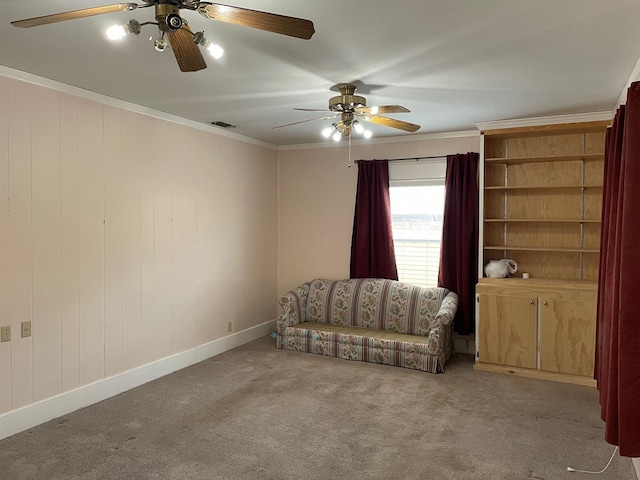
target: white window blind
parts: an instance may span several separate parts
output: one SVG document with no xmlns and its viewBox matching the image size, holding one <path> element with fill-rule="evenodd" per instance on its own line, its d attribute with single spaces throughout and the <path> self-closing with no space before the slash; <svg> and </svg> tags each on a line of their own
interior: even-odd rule
<svg viewBox="0 0 640 480">
<path fill-rule="evenodd" d="M 437 286 L 445 195 L 444 182 L 446 164 L 444 159 L 437 161 L 390 164 L 390 196 L 393 234 L 397 267 L 400 281 L 426 287 Z"/>
</svg>

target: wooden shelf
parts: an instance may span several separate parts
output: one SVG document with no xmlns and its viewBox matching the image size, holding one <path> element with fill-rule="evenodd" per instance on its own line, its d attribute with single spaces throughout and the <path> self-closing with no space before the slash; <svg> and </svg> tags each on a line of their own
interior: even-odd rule
<svg viewBox="0 0 640 480">
<path fill-rule="evenodd" d="M 566 135 L 599 132 L 603 132 L 607 127 L 611 125 L 612 120 L 597 120 L 597 121 L 555 124 L 515 127 L 510 127 L 495 129 L 483 130 L 482 133 L 487 137 L 501 139 L 518 138 L 537 137 L 551 135 Z"/>
<path fill-rule="evenodd" d="M 542 247 L 511 246 L 506 245 L 500 246 L 486 246 L 482 247 L 486 250 L 507 251 L 539 252 L 564 253 L 599 253 L 599 249 L 575 248 L 564 248 Z"/>
<path fill-rule="evenodd" d="M 489 285 L 507 287 L 528 287 L 541 289 L 542 288 L 553 291 L 562 290 L 569 290 L 592 291 L 597 287 L 597 282 L 586 280 L 578 280 L 558 278 L 536 278 L 522 279 L 517 272 L 515 276 L 504 278 L 493 278 L 483 277 L 478 279 L 478 283 L 477 290 L 480 290 L 479 286 Z"/>
<path fill-rule="evenodd" d="M 507 165 L 509 164 L 528 163 L 551 162 L 583 161 L 600 161 L 604 160 L 604 154 L 580 154 L 576 155 L 550 156 L 523 157 L 501 158 L 485 158 L 485 164 L 503 164 Z"/>
<path fill-rule="evenodd" d="M 583 219 L 542 219 L 538 218 L 528 219 L 513 219 L 491 218 L 486 218 L 484 221 L 487 223 L 531 223 L 535 222 L 538 223 L 575 223 L 579 224 L 590 223 L 597 224 L 601 223 L 601 220 Z"/>
<path fill-rule="evenodd" d="M 586 184 L 582 185 L 543 185 L 521 186 L 489 186 L 485 187 L 485 190 L 538 190 L 561 189 L 578 189 L 580 190 L 586 188 L 597 188 L 601 189 L 604 187 L 602 185 L 592 184 Z"/>
</svg>

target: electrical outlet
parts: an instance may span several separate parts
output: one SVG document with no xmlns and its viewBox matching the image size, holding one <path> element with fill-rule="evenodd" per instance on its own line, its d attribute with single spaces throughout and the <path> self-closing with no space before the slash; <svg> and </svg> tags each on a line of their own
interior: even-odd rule
<svg viewBox="0 0 640 480">
<path fill-rule="evenodd" d="M 21 323 L 21 337 L 23 338 L 30 337 L 31 335 L 31 321 L 26 321 Z"/>
<path fill-rule="evenodd" d="M 3 326 L 1 327 L 0 328 L 0 342 L 9 342 L 11 339 L 11 327 L 9 326 Z"/>
<path fill-rule="evenodd" d="M 232 322 L 228 322 L 227 329 L 228 332 L 232 332 L 233 328 L 232 330 Z"/>
</svg>

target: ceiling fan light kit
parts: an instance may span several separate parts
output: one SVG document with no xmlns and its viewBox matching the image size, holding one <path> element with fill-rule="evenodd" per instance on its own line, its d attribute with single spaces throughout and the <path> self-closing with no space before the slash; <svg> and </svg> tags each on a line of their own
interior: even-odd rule
<svg viewBox="0 0 640 480">
<path fill-rule="evenodd" d="M 111 40 L 117 41 L 122 39 L 130 33 L 139 35 L 142 26 L 149 24 L 157 25 L 159 30 L 160 35 L 154 40 L 154 46 L 157 51 L 164 52 L 169 45 L 164 34 L 171 34 L 180 30 L 188 33 L 192 36 L 192 40 L 195 45 L 199 45 L 206 49 L 214 59 L 220 59 L 224 53 L 224 49 L 219 45 L 214 43 L 204 36 L 204 32 L 199 32 L 193 33 L 187 26 L 187 22 L 179 16 L 179 9 L 176 5 L 163 3 L 155 5 L 155 15 L 157 22 L 148 22 L 141 24 L 134 19 L 130 20 L 129 24 L 112 26 L 107 29 L 107 37 Z M 181 70 L 186 71 L 197 71 L 207 67 L 205 63 L 194 56 L 193 50 L 187 47 L 181 59 L 176 55 Z M 195 57 L 190 61 L 186 60 L 190 57 Z"/>
</svg>

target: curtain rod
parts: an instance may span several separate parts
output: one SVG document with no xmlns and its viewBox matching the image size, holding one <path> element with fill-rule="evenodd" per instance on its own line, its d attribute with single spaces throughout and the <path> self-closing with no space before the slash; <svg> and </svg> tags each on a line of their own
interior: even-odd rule
<svg viewBox="0 0 640 480">
<path fill-rule="evenodd" d="M 442 158 L 446 159 L 448 157 L 445 155 L 438 155 L 434 156 L 429 156 L 411 157 L 401 158 L 385 159 L 390 162 L 399 161 L 404 161 L 413 160 L 418 161 L 424 159 L 435 159 Z M 356 163 L 363 161 L 377 161 L 374 159 L 369 160 L 363 159 L 358 159 L 360 160 L 355 160 L 355 164 Z"/>
</svg>

